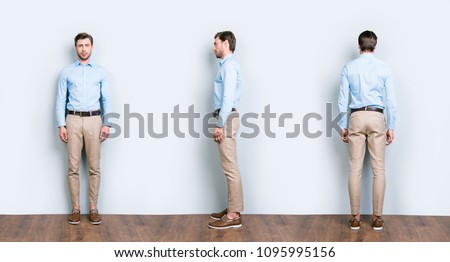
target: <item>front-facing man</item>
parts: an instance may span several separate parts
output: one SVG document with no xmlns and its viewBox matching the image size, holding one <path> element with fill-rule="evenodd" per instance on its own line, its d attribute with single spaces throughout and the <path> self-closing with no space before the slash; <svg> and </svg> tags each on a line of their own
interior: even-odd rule
<svg viewBox="0 0 450 262">
<path fill-rule="evenodd" d="M 97 209 L 97 204 L 100 185 L 100 144 L 109 136 L 109 126 L 101 120 L 104 115 L 111 112 L 111 94 L 106 71 L 103 67 L 90 62 L 93 45 L 93 37 L 86 33 L 80 33 L 74 38 L 78 60 L 62 70 L 59 78 L 56 105 L 56 117 L 60 140 L 67 144 L 69 189 L 71 197 L 72 211 L 68 219 L 69 224 L 80 224 L 80 209 L 79 168 L 82 150 L 84 146 L 88 165 L 90 204 L 89 220 L 91 224 L 100 224 L 102 220 Z"/>
<path fill-rule="evenodd" d="M 237 160 L 236 137 L 240 124 L 240 120 L 239 115 L 236 109 L 239 103 L 241 92 L 241 85 L 240 68 L 233 56 L 236 44 L 236 39 L 233 33 L 229 31 L 224 31 L 216 34 L 214 38 L 214 46 L 213 50 L 217 58 L 221 59 L 219 65 L 219 69 L 214 82 L 214 114 L 217 120 L 216 126 L 213 132 L 214 139 L 218 144 L 221 160 L 222 167 L 227 180 L 228 188 L 228 207 L 221 212 L 211 214 L 211 219 L 217 220 L 209 223 L 209 228 L 220 229 L 233 228 L 242 226 L 242 222 L 240 212 L 243 212 L 243 198 L 242 183 Z"/>
<path fill-rule="evenodd" d="M 343 141 L 349 144 L 349 159 L 350 169 L 348 182 L 352 217 L 349 222 L 350 229 L 360 229 L 360 215 L 361 175 L 367 144 L 373 172 L 373 203 L 372 226 L 374 230 L 382 230 L 384 222 L 382 216 L 385 188 L 385 146 L 391 144 L 394 138 L 394 131 L 396 116 L 396 110 L 393 78 L 390 68 L 383 62 L 374 57 L 374 52 L 377 42 L 377 36 L 372 31 L 365 31 L 360 34 L 358 39 L 360 54 L 358 58 L 346 64 L 342 71 L 341 77 L 339 99 L 339 113 L 341 117 L 339 124 L 341 129 L 341 137 Z M 385 119 L 384 110 L 387 114 L 387 125 Z M 351 114 L 348 120 L 348 110 Z"/>
</svg>

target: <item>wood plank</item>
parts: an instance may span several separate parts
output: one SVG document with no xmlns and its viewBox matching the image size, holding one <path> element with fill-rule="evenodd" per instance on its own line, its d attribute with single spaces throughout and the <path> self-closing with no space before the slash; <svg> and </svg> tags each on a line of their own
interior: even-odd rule
<svg viewBox="0 0 450 262">
<path fill-rule="evenodd" d="M 73 241 L 82 242 L 202 242 L 366 242 L 450 242 L 450 218 L 442 216 L 406 216 L 390 215 L 384 216 L 385 226 L 381 232 L 374 231 L 371 227 L 371 216 L 363 215 L 361 229 L 357 231 L 350 230 L 347 225 L 348 216 L 342 215 L 247 215 L 243 214 L 243 227 L 237 229 L 219 230 L 208 229 L 207 224 L 211 221 L 208 215 L 104 215 L 102 224 L 97 226 L 91 225 L 84 214 L 79 225 L 71 225 L 67 223 L 67 215 L 0 215 L 0 241 L 17 242 L 23 241 L 32 242 L 69 242 Z"/>
</svg>

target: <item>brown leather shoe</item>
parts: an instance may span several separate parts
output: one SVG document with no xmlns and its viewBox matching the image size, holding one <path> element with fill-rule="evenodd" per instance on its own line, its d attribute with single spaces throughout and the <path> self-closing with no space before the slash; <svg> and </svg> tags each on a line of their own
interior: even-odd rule
<svg viewBox="0 0 450 262">
<path fill-rule="evenodd" d="M 384 222 L 381 217 L 382 216 L 376 216 L 378 217 L 374 220 L 372 220 L 372 228 L 377 231 L 379 231 L 383 229 Z"/>
<path fill-rule="evenodd" d="M 80 210 L 74 209 L 73 209 L 71 214 L 69 216 L 68 220 L 69 224 L 76 225 L 80 223 Z"/>
<path fill-rule="evenodd" d="M 210 215 L 210 219 L 211 218 L 215 220 L 221 220 L 223 216 L 227 214 L 227 209 L 224 209 L 224 210 L 218 213 L 213 213 Z"/>
<path fill-rule="evenodd" d="M 102 220 L 100 215 L 99 214 L 97 209 L 92 209 L 91 211 L 90 209 L 89 219 L 90 223 L 94 225 L 98 225 L 102 223 Z"/>
<path fill-rule="evenodd" d="M 348 222 L 350 229 L 355 230 L 359 230 L 360 228 L 361 221 L 356 219 L 357 218 L 353 217 L 349 220 L 349 224 Z"/>
<path fill-rule="evenodd" d="M 224 215 L 221 220 L 214 221 L 209 223 L 208 227 L 214 229 L 220 229 L 237 228 L 242 226 L 242 220 L 240 214 L 237 218 L 233 219 L 230 219 L 226 216 L 228 215 Z"/>
</svg>

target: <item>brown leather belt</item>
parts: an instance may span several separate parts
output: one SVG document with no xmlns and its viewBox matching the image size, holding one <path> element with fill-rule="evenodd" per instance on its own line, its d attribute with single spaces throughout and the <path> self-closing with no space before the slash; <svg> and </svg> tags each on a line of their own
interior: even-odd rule
<svg viewBox="0 0 450 262">
<path fill-rule="evenodd" d="M 215 117 L 218 115 L 219 115 L 220 111 L 220 107 L 219 109 L 217 109 L 212 113 L 214 118 Z M 232 111 L 233 112 L 237 111 L 236 108 L 232 108 L 231 112 Z"/>
<path fill-rule="evenodd" d="M 351 109 L 351 113 L 359 111 L 375 111 L 381 113 L 385 112 L 383 111 L 384 110 L 373 106 L 368 106 L 364 107 L 355 109 Z"/>
<path fill-rule="evenodd" d="M 79 116 L 84 117 L 94 116 L 101 115 L 101 111 L 99 110 L 93 111 L 89 111 L 85 112 L 77 111 L 68 110 L 68 114 L 75 115 Z"/>
</svg>

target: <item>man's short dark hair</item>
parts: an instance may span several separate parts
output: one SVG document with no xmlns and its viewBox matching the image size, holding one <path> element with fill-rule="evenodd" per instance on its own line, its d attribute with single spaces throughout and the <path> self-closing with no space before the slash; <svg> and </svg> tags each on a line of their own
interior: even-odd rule
<svg viewBox="0 0 450 262">
<path fill-rule="evenodd" d="M 75 46 L 77 45 L 77 41 L 80 40 L 87 39 L 87 37 L 90 41 L 92 46 L 93 44 L 93 37 L 89 34 L 85 32 L 80 32 L 82 33 L 77 34 L 74 39 Z"/>
<path fill-rule="evenodd" d="M 375 33 L 371 31 L 366 30 L 359 35 L 358 41 L 360 48 L 361 52 L 367 51 L 372 52 L 373 52 L 376 46 L 377 42 L 377 37 Z"/>
<path fill-rule="evenodd" d="M 215 40 L 217 37 L 223 42 L 227 40 L 228 40 L 229 46 L 230 51 L 233 52 L 235 51 L 236 43 L 236 39 L 234 35 L 231 31 L 221 31 L 223 32 L 218 32 L 214 37 Z"/>
</svg>

